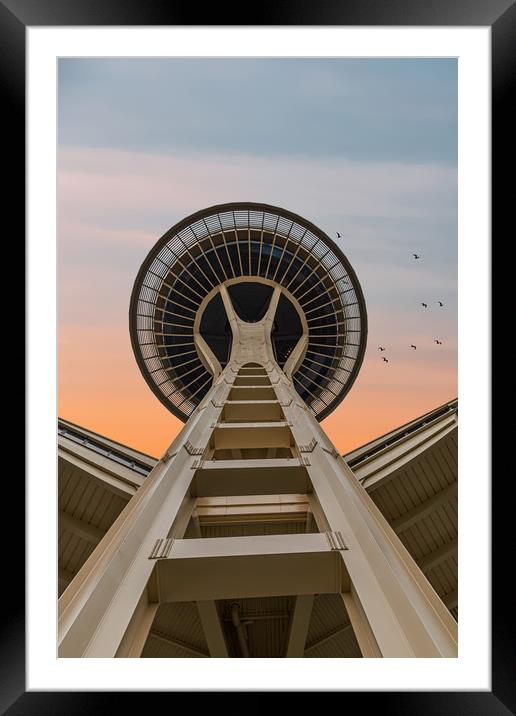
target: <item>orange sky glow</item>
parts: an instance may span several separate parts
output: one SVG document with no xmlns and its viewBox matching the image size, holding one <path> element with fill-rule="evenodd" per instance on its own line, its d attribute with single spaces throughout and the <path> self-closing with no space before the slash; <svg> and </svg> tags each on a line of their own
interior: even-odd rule
<svg viewBox="0 0 516 716">
<path fill-rule="evenodd" d="M 155 457 L 159 457 L 181 429 L 182 423 L 163 406 L 150 390 L 142 377 L 133 357 L 128 331 L 124 326 L 114 330 L 110 328 L 61 326 L 59 343 L 59 416 Z M 455 370 L 439 360 L 430 370 L 426 365 L 422 373 L 420 364 L 408 361 L 392 368 L 374 360 L 366 360 L 354 386 L 343 402 L 322 424 L 339 451 L 345 453 L 422 414 L 455 397 L 457 392 Z"/>
</svg>

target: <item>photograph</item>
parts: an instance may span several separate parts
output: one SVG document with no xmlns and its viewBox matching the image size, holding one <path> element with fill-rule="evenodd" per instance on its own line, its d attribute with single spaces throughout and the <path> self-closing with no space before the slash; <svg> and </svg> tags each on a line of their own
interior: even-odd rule
<svg viewBox="0 0 516 716">
<path fill-rule="evenodd" d="M 505 473 L 494 470 L 492 415 L 492 342 L 493 251 L 510 233 L 514 74 L 516 0 L 401 0 L 386 2 L 267 3 L 238 12 L 155 1 L 0 0 L 0 90 L 4 112 L 5 218 L 16 217 L 15 230 L 5 231 L 4 264 L 19 247 L 22 257 L 3 273 L 17 283 L 5 292 L 26 317 L 25 334 L 14 340 L 9 322 L 4 328 L 12 367 L 23 365 L 25 382 L 9 405 L 10 423 L 26 445 L 15 452 L 17 469 L 6 474 L 9 525 L 2 563 L 8 606 L 0 623 L 0 713 L 10 716 L 102 714 L 127 691 L 133 707 L 147 692 L 173 699 L 182 692 L 338 692 L 351 705 L 400 716 L 507 716 L 516 712 L 511 591 L 507 589 L 511 518 Z M 10 417 L 18 405 L 25 411 L 24 424 Z M 24 267 L 25 292 L 20 291 L 19 265 Z"/>
<path fill-rule="evenodd" d="M 86 57 L 57 57 L 57 544 L 57 658 L 455 659 L 459 656 L 458 383 L 458 234 L 459 62 L 457 57 Z"/>
</svg>

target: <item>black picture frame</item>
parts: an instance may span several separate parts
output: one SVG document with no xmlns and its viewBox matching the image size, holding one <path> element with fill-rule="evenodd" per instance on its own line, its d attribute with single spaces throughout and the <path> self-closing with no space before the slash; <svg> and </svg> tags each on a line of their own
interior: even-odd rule
<svg viewBox="0 0 516 716">
<path fill-rule="evenodd" d="M 11 248 L 21 250 L 20 261 L 24 261 L 24 244 L 21 235 L 25 210 L 25 31 L 27 27 L 45 26 L 116 25 L 158 26 L 216 25 L 477 26 L 491 27 L 492 45 L 492 191 L 493 235 L 510 226 L 508 213 L 514 204 L 514 181 L 504 179 L 512 176 L 511 146 L 515 115 L 509 104 L 515 95 L 516 1 L 511 0 L 377 0 L 373 2 L 337 0 L 309 3 L 303 0 L 270 0 L 239 11 L 238 16 L 216 4 L 206 10 L 165 0 L 81 0 L 0 0 L 0 84 L 4 148 L 4 216 L 16 217 Z M 367 707 L 402 716 L 406 714 L 502 715 L 516 712 L 515 642 L 511 622 L 514 611 L 514 595 L 507 582 L 509 531 L 512 520 L 512 503 L 505 498 L 505 484 L 511 475 L 502 473 L 492 485 L 492 691 L 346 693 L 342 698 L 367 697 Z M 4 583 L 8 598 L 0 627 L 0 710 L 11 715 L 100 713 L 119 704 L 120 693 L 25 691 L 25 630 L 23 545 L 24 541 L 24 489 L 19 457 L 25 453 L 21 445 L 15 456 L 4 465 L 4 480 L 9 476 L 9 512 L 16 507 L 21 514 L 2 551 Z M 10 357 L 11 365 L 23 365 L 23 340 L 19 340 Z M 130 694 L 132 706 L 140 705 L 144 697 L 138 692 Z M 17 311 L 23 310 L 23 295 L 16 285 Z M 15 399 L 19 407 L 24 405 L 24 395 L 19 391 Z M 502 290 L 493 284 L 493 299 Z M 11 157 L 6 167 L 5 156 L 9 150 Z M 17 283 L 19 279 L 15 275 L 6 277 Z"/>
</svg>

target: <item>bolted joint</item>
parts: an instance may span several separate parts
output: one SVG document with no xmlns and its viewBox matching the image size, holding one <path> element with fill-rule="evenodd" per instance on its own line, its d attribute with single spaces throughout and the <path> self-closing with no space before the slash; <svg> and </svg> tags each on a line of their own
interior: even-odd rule
<svg viewBox="0 0 516 716">
<path fill-rule="evenodd" d="M 162 559 L 168 557 L 174 541 L 174 538 L 160 538 L 156 540 L 156 541 L 150 555 L 149 555 L 148 559 Z"/>
<path fill-rule="evenodd" d="M 326 531 L 325 534 L 327 538 L 331 550 L 338 551 L 345 550 L 349 550 L 345 543 L 341 531 Z"/>
</svg>

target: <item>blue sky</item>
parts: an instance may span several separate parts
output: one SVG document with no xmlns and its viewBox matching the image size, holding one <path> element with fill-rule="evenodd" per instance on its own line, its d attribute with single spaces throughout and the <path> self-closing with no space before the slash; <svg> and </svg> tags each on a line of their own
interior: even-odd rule
<svg viewBox="0 0 516 716">
<path fill-rule="evenodd" d="M 456 60 L 316 59 L 203 59 L 143 60 L 139 59 L 65 60 L 60 61 L 59 90 L 60 141 L 66 145 L 115 148 L 149 152 L 201 152 L 250 153 L 265 156 L 339 157 L 350 159 L 455 163 L 457 147 L 457 77 Z"/>
<path fill-rule="evenodd" d="M 59 60 L 59 132 L 58 199 L 60 290 L 60 415 L 156 455 L 171 439 L 171 418 L 146 387 L 135 366 L 126 329 L 129 298 L 136 273 L 150 248 L 174 223 L 201 208 L 229 201 L 257 201 L 284 207 L 312 221 L 337 242 L 354 267 L 365 294 L 369 323 L 368 349 L 360 374 L 348 397 L 324 425 L 340 449 L 351 449 L 457 395 L 457 61 L 449 59 L 69 59 Z M 145 442 L 128 406 L 138 400 L 141 420 L 153 426 L 154 443 Z M 122 406 L 116 422 L 109 421 L 102 403 Z M 377 345 L 388 346 L 389 366 L 380 361 Z"/>
</svg>

